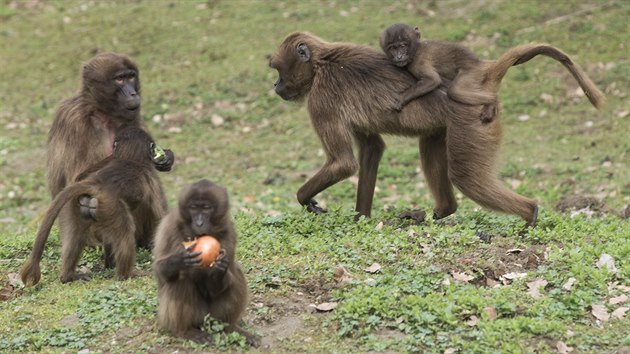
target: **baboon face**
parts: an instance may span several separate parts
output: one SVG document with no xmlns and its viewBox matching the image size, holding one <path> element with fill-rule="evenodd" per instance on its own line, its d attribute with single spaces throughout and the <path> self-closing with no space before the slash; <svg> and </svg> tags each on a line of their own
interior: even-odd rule
<svg viewBox="0 0 630 354">
<path fill-rule="evenodd" d="M 209 181 L 204 179 L 191 185 L 183 191 L 180 196 L 179 205 L 180 214 L 183 219 L 189 223 L 191 228 L 196 236 L 203 235 L 214 235 L 214 229 L 219 226 L 224 222 L 224 218 L 228 210 L 228 197 L 226 189 Z"/>
<path fill-rule="evenodd" d="M 404 67 L 413 61 L 417 48 L 420 34 L 417 28 L 402 24 L 397 24 L 389 27 L 384 31 L 380 38 L 380 44 L 382 49 L 393 64 L 399 67 Z"/>
<path fill-rule="evenodd" d="M 137 118 L 140 108 L 141 101 L 140 92 L 140 82 L 138 68 L 128 57 L 112 53 L 100 53 L 84 65 L 83 72 L 83 82 L 82 97 L 103 112 L 110 115 L 128 120 L 132 120 Z"/>
<path fill-rule="evenodd" d="M 316 48 L 315 44 L 309 44 L 309 38 L 302 33 L 299 37 L 297 34 L 289 36 L 281 45 L 271 59 L 269 63 L 270 68 L 278 70 L 279 77 L 274 84 L 275 92 L 282 98 L 289 101 L 298 100 L 304 97 L 310 90 L 314 78 L 313 63 L 313 55 Z"/>
</svg>

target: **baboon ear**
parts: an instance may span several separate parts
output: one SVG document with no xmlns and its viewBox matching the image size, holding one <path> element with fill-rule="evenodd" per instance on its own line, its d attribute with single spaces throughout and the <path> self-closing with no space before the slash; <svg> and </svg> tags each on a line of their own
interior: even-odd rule
<svg viewBox="0 0 630 354">
<path fill-rule="evenodd" d="M 421 36 L 421 34 L 418 27 L 416 27 L 418 26 L 414 27 L 414 29 L 417 34 L 418 38 L 422 37 Z"/>
<path fill-rule="evenodd" d="M 301 43 L 297 45 L 296 51 L 298 56 L 301 61 L 306 62 L 310 61 L 311 55 L 310 51 L 306 44 L 302 43 Z"/>
</svg>

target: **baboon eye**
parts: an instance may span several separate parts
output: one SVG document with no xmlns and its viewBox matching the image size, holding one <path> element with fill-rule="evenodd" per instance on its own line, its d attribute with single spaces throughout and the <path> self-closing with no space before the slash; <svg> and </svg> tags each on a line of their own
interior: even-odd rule
<svg viewBox="0 0 630 354">
<path fill-rule="evenodd" d="M 115 80 L 116 84 L 121 85 L 125 82 L 124 81 L 122 78 L 116 78 Z"/>
</svg>

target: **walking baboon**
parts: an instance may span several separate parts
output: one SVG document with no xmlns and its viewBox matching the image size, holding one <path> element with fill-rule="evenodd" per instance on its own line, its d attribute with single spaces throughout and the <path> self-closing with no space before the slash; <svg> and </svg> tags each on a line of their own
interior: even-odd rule
<svg viewBox="0 0 630 354">
<path fill-rule="evenodd" d="M 298 100 L 308 94 L 307 106 L 312 124 L 320 139 L 327 158 L 322 168 L 299 189 L 297 195 L 299 203 L 316 213 L 324 212 L 313 198 L 323 190 L 359 171 L 359 177 L 356 208 L 358 215 L 370 216 L 378 167 L 385 145 L 380 134 L 389 134 L 419 137 L 422 166 L 429 187 L 436 202 L 434 217 L 440 219 L 453 213 L 458 209 L 452 186 L 457 186 L 465 195 L 486 208 L 520 216 L 532 227 L 536 223 L 538 207 L 536 201 L 517 194 L 506 188 L 498 178 L 495 165 L 501 138 L 500 120 L 495 119 L 485 125 L 479 122 L 482 106 L 463 105 L 448 98 L 443 85 L 411 102 L 398 112 L 391 109 L 398 101 L 398 96 L 416 81 L 410 73 L 391 64 L 384 54 L 369 47 L 346 43 L 329 43 L 305 31 L 289 34 L 270 59 L 270 67 L 278 71 L 279 77 L 274 85 L 276 93 L 286 100 Z M 573 65 L 569 58 L 551 46 L 531 44 L 510 49 L 496 61 L 486 63 L 484 89 L 496 92 L 503 76 L 512 65 L 521 64 L 539 54 L 550 56 L 568 67 Z M 602 98 L 596 89 L 586 94 L 597 102 Z M 353 140 L 359 146 L 358 163 L 353 154 Z M 585 75 L 581 74 L 577 78 L 580 83 L 588 82 Z"/>
<path fill-rule="evenodd" d="M 82 82 L 79 94 L 62 102 L 57 112 L 48 136 L 47 159 L 47 167 L 48 187 L 53 198 L 66 186 L 76 181 L 77 175 L 92 165 L 111 155 L 114 138 L 119 130 L 125 127 L 143 127 L 140 112 L 141 101 L 139 72 L 135 63 L 126 56 L 113 53 L 100 53 L 84 64 L 82 72 Z M 80 230 L 88 229 L 89 221 L 83 220 L 90 215 L 85 215 L 86 207 L 80 207 L 70 202 L 61 212 L 59 218 L 60 237 L 62 245 L 62 258 L 68 258 L 67 253 L 71 253 L 76 248 L 74 236 L 80 234 Z M 155 162 L 155 167 L 161 171 L 169 171 L 174 161 L 174 155 L 171 150 L 166 150 L 166 158 Z M 147 234 L 147 239 L 138 240 L 138 246 L 149 247 L 153 235 Z M 111 267 L 113 262 L 108 247 L 105 247 L 106 266 Z M 89 235 L 88 245 L 98 245 L 95 235 Z M 81 205 L 90 200 L 84 197 Z"/>
<path fill-rule="evenodd" d="M 506 69 L 494 67 L 496 63 L 478 59 L 473 53 L 466 48 L 456 44 L 440 41 L 421 41 L 418 28 L 403 24 L 396 24 L 387 28 L 380 37 L 380 46 L 394 65 L 405 68 L 419 81 L 401 95 L 400 103 L 393 108 L 399 110 L 411 101 L 437 88 L 442 83 L 442 78 L 452 81 L 447 91 L 449 97 L 463 104 L 478 105 L 484 105 L 480 119 L 486 123 L 493 119 L 496 114 L 497 85 L 484 86 L 485 82 L 493 72 L 498 74 Z M 528 53 L 512 64 L 517 65 L 527 61 L 536 55 L 541 54 L 549 56 L 561 62 L 574 76 L 595 107 L 600 108 L 602 101 L 602 95 L 594 85 L 576 64 L 572 63 L 568 56 L 557 49 L 547 45 L 536 45 L 538 49 L 528 48 Z"/>
<path fill-rule="evenodd" d="M 237 235 L 229 212 L 228 195 L 226 189 L 207 180 L 201 180 L 185 188 L 180 195 L 177 209 L 170 211 L 160 224 L 156 234 L 154 252 L 154 269 L 158 284 L 158 320 L 161 327 L 175 335 L 202 343 L 212 344 L 213 338 L 211 334 L 201 329 L 207 315 L 227 323 L 226 332 L 237 332 L 244 336 L 251 345 L 258 346 L 260 342 L 259 338 L 241 328 L 238 324 L 248 302 L 247 284 L 243 273 L 235 257 Z M 221 253 L 211 268 L 200 267 L 201 261 L 200 252 L 192 252 L 193 245 L 185 249 L 181 243 L 203 235 L 211 235 L 221 243 Z"/>
<path fill-rule="evenodd" d="M 65 245 L 66 252 L 62 254 L 62 269 L 60 278 L 63 283 L 78 280 L 89 280 L 89 275 L 75 272 L 82 252 L 86 244 L 88 235 L 94 235 L 101 242 L 112 250 L 116 266 L 117 279 L 127 279 L 131 274 L 135 258 L 136 241 L 148 239 L 154 232 L 160 220 L 166 212 L 167 206 L 166 199 L 157 172 L 154 167 L 153 156 L 155 145 L 151 137 L 143 129 L 132 127 L 119 131 L 113 145 L 113 154 L 91 167 L 82 174 L 79 182 L 68 185 L 57 194 L 46 213 L 36 237 L 30 258 L 21 270 L 21 279 L 27 287 L 38 283 L 41 275 L 40 266 L 45 244 L 53 224 L 62 209 L 68 204 L 75 209 L 82 199 L 89 208 L 89 219 L 84 219 L 81 223 L 85 228 L 76 229 L 77 234 L 69 235 L 74 243 Z"/>
</svg>

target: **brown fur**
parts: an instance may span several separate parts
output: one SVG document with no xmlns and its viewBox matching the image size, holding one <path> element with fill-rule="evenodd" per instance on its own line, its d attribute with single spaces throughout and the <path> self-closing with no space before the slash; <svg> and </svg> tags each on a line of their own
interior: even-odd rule
<svg viewBox="0 0 630 354">
<path fill-rule="evenodd" d="M 322 168 L 299 189 L 297 195 L 299 202 L 313 212 L 323 212 L 312 199 L 323 190 L 359 171 L 359 178 L 356 209 L 359 215 L 370 216 L 378 166 L 385 146 L 380 134 L 389 134 L 419 137 L 422 166 L 428 184 L 436 203 L 434 217 L 441 218 L 452 214 L 457 208 L 452 185 L 457 186 L 465 195 L 486 208 L 520 216 L 530 225 L 535 225 L 538 210 L 536 201 L 519 195 L 506 188 L 497 176 L 495 166 L 501 138 L 500 122 L 497 118 L 486 124 L 479 122 L 482 107 L 460 104 L 448 98 L 442 86 L 412 101 L 398 113 L 391 109 L 398 101 L 398 96 L 416 81 L 408 72 L 392 65 L 384 54 L 369 47 L 346 43 L 330 43 L 304 31 L 288 35 L 270 60 L 270 67 L 278 70 L 279 78 L 275 85 L 276 93 L 286 100 L 298 100 L 308 95 L 307 105 L 313 126 L 321 140 L 327 159 Z M 496 92 L 501 79 L 510 66 L 524 62 L 539 54 L 557 54 L 549 46 L 533 45 L 529 47 L 517 47 L 508 51 L 496 62 L 488 63 L 486 87 Z M 354 141 L 359 147 L 359 160 L 355 160 L 352 147 Z"/>
<path fill-rule="evenodd" d="M 439 41 L 421 41 L 419 31 L 410 25 L 396 24 L 387 28 L 380 37 L 380 45 L 392 63 L 400 67 L 404 67 L 419 81 L 402 94 L 399 105 L 393 107 L 398 110 L 411 101 L 437 88 L 444 79 L 451 81 L 447 92 L 449 97 L 463 104 L 484 105 L 480 119 L 486 123 L 492 120 L 496 114 L 496 105 L 498 85 L 510 66 L 521 64 L 540 54 L 548 56 L 561 62 L 572 74 L 595 107 L 600 108 L 603 102 L 603 96 L 581 69 L 581 68 L 572 62 L 568 56 L 556 48 L 543 44 L 534 44 L 517 47 L 509 51 L 497 61 L 482 61 L 466 48 L 460 45 Z"/>
<path fill-rule="evenodd" d="M 48 135 L 47 162 L 48 187 L 53 198 L 67 185 L 74 182 L 80 173 L 110 155 L 112 151 L 112 144 L 117 131 L 126 127 L 139 127 L 143 126 L 140 114 L 140 80 L 138 68 L 134 62 L 126 56 L 113 53 L 100 53 L 83 65 L 81 89 L 77 95 L 61 103 Z M 77 206 L 70 202 L 60 213 L 59 220 L 60 237 L 62 245 L 62 259 L 73 259 L 76 252 L 76 244 L 83 241 L 82 232 L 89 229 L 89 220 L 85 220 Z M 175 155 L 168 149 L 166 166 L 155 162 L 159 170 L 170 170 Z M 90 232 L 87 236 L 87 245 L 98 245 L 99 236 Z M 147 238 L 138 240 L 138 245 L 149 248 L 153 235 L 142 234 Z M 107 267 L 111 267 L 113 262 L 106 246 L 105 258 Z M 62 278 L 71 271 L 72 265 L 63 265 Z M 80 235 L 81 240 L 74 239 Z"/>
<path fill-rule="evenodd" d="M 201 329 L 205 316 L 209 315 L 228 324 L 227 332 L 236 331 L 245 337 L 249 343 L 255 346 L 259 346 L 259 339 L 237 325 L 248 302 L 247 284 L 243 273 L 235 257 L 237 236 L 229 211 L 227 190 L 205 179 L 187 187 L 181 192 L 177 209 L 170 211 L 160 224 L 156 234 L 154 253 L 154 269 L 158 284 L 158 320 L 161 327 L 175 335 L 202 343 L 212 344 L 212 336 Z M 199 254 L 183 247 L 182 242 L 201 235 L 211 235 L 218 239 L 221 244 L 221 254 L 212 268 L 200 268 Z"/>
<path fill-rule="evenodd" d="M 103 160 L 84 172 L 80 181 L 64 188 L 57 194 L 47 212 L 36 237 L 30 258 L 21 270 L 21 278 L 26 286 L 33 286 L 39 282 L 41 274 L 39 265 L 41 261 L 46 241 L 55 219 L 67 204 L 76 209 L 80 197 L 87 194 L 98 203 L 93 215 L 94 219 L 85 220 L 81 223 L 86 228 L 78 230 L 78 234 L 71 236 L 74 242 L 72 252 L 63 254 L 61 281 L 65 282 L 81 279 L 89 279 L 88 275 L 76 273 L 76 267 L 86 242 L 87 235 L 96 235 L 102 242 L 113 250 L 116 264 L 116 271 L 118 279 L 125 279 L 131 275 L 135 257 L 136 240 L 145 239 L 153 234 L 161 217 L 166 213 L 166 199 L 152 160 L 152 138 L 140 128 L 127 128 L 119 133 L 113 155 Z"/>
</svg>

